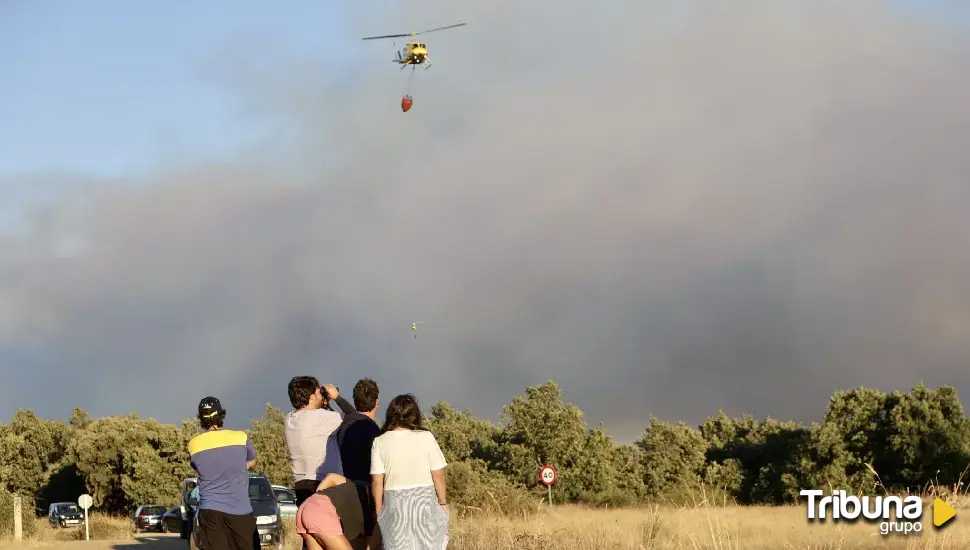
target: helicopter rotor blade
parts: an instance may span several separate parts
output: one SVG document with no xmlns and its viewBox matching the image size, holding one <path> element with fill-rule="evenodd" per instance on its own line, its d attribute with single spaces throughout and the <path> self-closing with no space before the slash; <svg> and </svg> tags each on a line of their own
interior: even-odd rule
<svg viewBox="0 0 970 550">
<path fill-rule="evenodd" d="M 463 26 L 468 23 L 462 23 L 440 27 L 415 33 L 416 34 L 421 34 L 454 28 Z"/>
<path fill-rule="evenodd" d="M 365 37 L 361 40 L 365 40 L 384 39 L 391 38 L 408 37 L 413 35 L 409 33 L 407 34 L 397 34 L 389 35 L 375 36 Z"/>
</svg>

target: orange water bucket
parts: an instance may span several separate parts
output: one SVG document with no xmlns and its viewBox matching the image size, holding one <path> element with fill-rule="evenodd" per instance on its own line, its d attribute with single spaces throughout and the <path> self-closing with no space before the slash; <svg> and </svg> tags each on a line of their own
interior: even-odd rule
<svg viewBox="0 0 970 550">
<path fill-rule="evenodd" d="M 409 111 L 412 106 L 413 102 L 411 97 L 406 95 L 402 98 L 401 103 L 401 107 L 403 112 Z"/>
</svg>

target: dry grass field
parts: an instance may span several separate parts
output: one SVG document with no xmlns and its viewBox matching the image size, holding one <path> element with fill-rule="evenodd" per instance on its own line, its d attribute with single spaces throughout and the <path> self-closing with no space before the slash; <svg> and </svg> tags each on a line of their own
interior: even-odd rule
<svg viewBox="0 0 970 550">
<path fill-rule="evenodd" d="M 957 517 L 943 530 L 937 531 L 932 525 L 931 507 L 925 507 L 924 532 L 919 535 L 880 536 L 878 525 L 866 523 L 825 525 L 807 524 L 804 506 L 779 507 L 703 506 L 685 507 L 661 506 L 639 509 L 593 510 L 572 506 L 557 507 L 552 513 L 543 511 L 516 518 L 489 517 L 456 519 L 452 524 L 450 550 L 562 550 L 571 549 L 636 550 L 792 550 L 881 549 L 946 550 L 970 549 L 970 518 L 959 517 L 963 509 L 970 515 L 970 506 L 960 502 Z M 98 541 L 70 541 L 84 532 L 50 530 L 44 520 L 39 520 L 38 536 L 18 544 L 9 540 L 0 542 L 0 548 L 103 550 L 171 550 L 187 548 L 187 544 L 175 535 L 133 535 L 126 519 L 92 515 L 92 534 Z M 295 535 L 289 535 L 287 550 L 299 549 L 299 542 Z"/>
<path fill-rule="evenodd" d="M 453 526 L 449 548 L 456 550 L 528 549 L 542 550 L 591 549 L 615 550 L 678 549 L 731 550 L 740 549 L 763 550 L 802 549 L 806 550 L 866 548 L 907 549 L 970 549 L 970 523 L 962 525 L 959 517 L 939 533 L 934 532 L 929 510 L 923 525 L 931 530 L 920 535 L 882 537 L 876 524 L 826 525 L 807 524 L 804 507 L 733 507 L 661 508 L 633 510 L 585 510 L 573 507 L 559 509 L 549 515 L 513 520 L 490 518 L 478 521 L 458 521 Z"/>
<path fill-rule="evenodd" d="M 805 521 L 805 507 L 662 507 L 622 510 L 591 510 L 565 505 L 554 510 L 513 519 L 494 517 L 458 519 L 452 525 L 450 550 L 500 550 L 525 549 L 544 550 L 589 549 L 618 550 L 686 550 L 693 549 L 716 550 L 778 550 L 799 549 L 810 550 L 864 548 L 935 550 L 970 548 L 970 520 L 961 521 L 960 515 L 945 529 L 938 531 L 933 527 L 931 509 L 927 506 L 924 522 L 925 531 L 920 535 L 885 537 L 879 534 L 878 525 L 868 523 L 824 525 L 811 525 Z M 176 536 L 133 535 L 127 520 L 94 515 L 92 536 L 102 540 L 88 542 L 68 542 L 79 534 L 83 538 L 84 532 L 53 531 L 44 523 L 38 526 L 38 535 L 31 540 L 16 544 L 11 540 L 0 542 L 0 548 L 104 550 L 112 549 L 157 550 L 187 548 L 187 544 Z M 288 549 L 299 549 L 299 540 L 290 534 Z"/>
</svg>

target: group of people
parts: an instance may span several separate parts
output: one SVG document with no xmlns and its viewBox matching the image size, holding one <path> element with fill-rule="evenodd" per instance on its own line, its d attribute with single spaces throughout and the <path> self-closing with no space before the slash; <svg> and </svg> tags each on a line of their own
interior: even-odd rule
<svg viewBox="0 0 970 550">
<path fill-rule="evenodd" d="M 421 411 L 413 394 L 398 395 L 388 404 L 383 426 L 378 425 L 379 388 L 369 377 L 359 380 L 353 390 L 353 406 L 342 397 L 335 385 L 319 383 L 314 376 L 297 376 L 289 381 L 288 394 L 293 409 L 285 416 L 284 431 L 298 505 L 296 527 L 307 550 L 446 550 L 450 515 L 446 498 L 445 459 L 433 434 L 424 428 Z M 207 397 L 201 400 L 198 413 L 202 432 L 188 443 L 192 467 L 197 471 L 199 496 L 195 540 L 201 550 L 258 550 L 257 528 L 248 493 L 249 471 L 256 464 L 256 451 L 246 432 L 224 429 L 226 411 L 215 397 Z M 330 401 L 334 401 L 344 415 L 332 410 Z"/>
</svg>

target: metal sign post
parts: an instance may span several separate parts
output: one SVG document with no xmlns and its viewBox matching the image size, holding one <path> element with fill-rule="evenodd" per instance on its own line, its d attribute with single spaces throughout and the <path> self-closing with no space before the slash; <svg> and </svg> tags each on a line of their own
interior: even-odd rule
<svg viewBox="0 0 970 550">
<path fill-rule="evenodd" d="M 548 464 L 541 467 L 540 472 L 540 481 L 547 486 L 548 492 L 549 506 L 551 512 L 553 507 L 552 492 L 552 485 L 557 481 L 557 474 L 555 468 L 551 465 Z"/>
<path fill-rule="evenodd" d="M 93 502 L 92 497 L 88 494 L 83 494 L 79 497 L 78 502 L 79 506 L 84 510 L 85 534 L 85 539 L 90 541 L 89 532 L 88 509 L 92 506 Z"/>
</svg>

